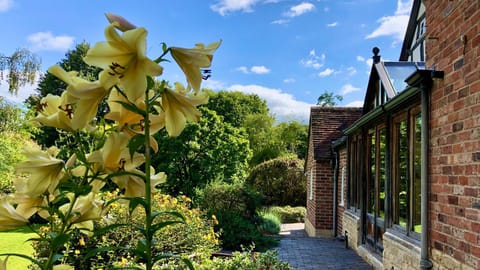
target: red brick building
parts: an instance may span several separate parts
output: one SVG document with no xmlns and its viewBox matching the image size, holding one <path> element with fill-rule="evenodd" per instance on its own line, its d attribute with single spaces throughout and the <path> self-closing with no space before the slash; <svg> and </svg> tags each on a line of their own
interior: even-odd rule
<svg viewBox="0 0 480 270">
<path fill-rule="evenodd" d="M 398 62 L 385 62 L 381 60 L 378 49 L 374 50 L 374 59 L 363 106 L 360 111 L 350 108 L 311 108 L 309 153 L 306 164 L 307 184 L 307 212 L 306 229 L 310 236 L 342 236 L 348 238 L 349 246 L 357 251 L 377 269 L 480 269 L 480 33 L 480 0 L 415 0 L 405 38 Z"/>
</svg>

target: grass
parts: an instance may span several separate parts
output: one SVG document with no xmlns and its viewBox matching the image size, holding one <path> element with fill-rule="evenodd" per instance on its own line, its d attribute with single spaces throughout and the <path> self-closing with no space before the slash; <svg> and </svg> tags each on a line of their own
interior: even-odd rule
<svg viewBox="0 0 480 270">
<path fill-rule="evenodd" d="M 14 230 L 12 230 L 5 232 L 0 232 L 0 254 L 7 253 L 18 253 L 31 256 L 33 253 L 33 248 L 30 242 L 26 242 L 27 239 L 37 236 L 27 227 Z M 26 259 L 14 256 L 11 256 L 8 258 L 7 269 L 27 269 L 31 262 Z M 2 255 L 1 260 L 6 259 Z"/>
</svg>

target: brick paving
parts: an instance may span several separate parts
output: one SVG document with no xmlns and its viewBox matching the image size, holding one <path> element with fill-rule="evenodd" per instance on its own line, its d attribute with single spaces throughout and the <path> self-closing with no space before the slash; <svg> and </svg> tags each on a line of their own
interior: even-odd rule
<svg viewBox="0 0 480 270">
<path fill-rule="evenodd" d="M 293 224 L 282 224 L 280 245 L 276 249 L 278 252 L 278 257 L 283 261 L 287 262 L 296 270 L 331 270 L 335 269 L 344 270 L 370 270 L 373 268 L 351 249 L 345 249 L 345 242 L 336 239 L 318 238 L 312 238 L 308 237 L 304 229 L 304 223 L 295 223 Z"/>
</svg>

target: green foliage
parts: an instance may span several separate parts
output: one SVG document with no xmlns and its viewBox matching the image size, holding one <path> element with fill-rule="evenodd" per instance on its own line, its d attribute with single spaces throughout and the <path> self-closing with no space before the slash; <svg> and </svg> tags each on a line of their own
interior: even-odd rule
<svg viewBox="0 0 480 270">
<path fill-rule="evenodd" d="M 205 261 L 200 265 L 196 265 L 196 269 L 201 270 L 271 270 L 292 270 L 288 263 L 280 261 L 277 255 L 277 251 L 270 250 L 264 253 L 252 253 L 252 249 L 248 250 L 244 250 L 243 252 L 233 252 L 232 257 L 228 258 L 214 258 L 213 260 Z"/>
<path fill-rule="evenodd" d="M 278 158 L 273 160 L 267 161 L 253 168 L 250 174 L 246 179 L 246 183 L 262 194 L 264 198 L 264 205 L 276 205 L 283 206 L 287 205 L 300 206 L 304 206 L 306 199 L 306 181 L 303 172 L 303 161 L 296 158 Z"/>
<path fill-rule="evenodd" d="M 307 154 L 308 132 L 308 126 L 300 123 L 296 121 L 289 121 L 291 122 L 277 124 L 274 129 L 274 133 L 278 136 L 281 143 L 285 152 L 296 156 L 300 159 L 305 159 Z"/>
<path fill-rule="evenodd" d="M 337 105 L 337 101 L 341 101 L 343 100 L 343 96 L 339 95 L 336 95 L 332 92 L 325 91 L 325 92 L 318 97 L 317 101 L 317 105 L 324 107 L 328 107 L 335 106 Z"/>
<path fill-rule="evenodd" d="M 306 213 L 306 208 L 302 206 L 292 207 L 287 205 L 287 206 L 270 206 L 266 212 L 273 213 L 278 216 L 280 217 L 281 223 L 299 223 L 304 222 L 305 217 Z"/>
<path fill-rule="evenodd" d="M 280 226 L 282 222 L 280 217 L 281 216 L 274 212 L 268 211 L 260 211 L 259 213 L 262 219 L 261 223 L 258 227 L 260 231 L 264 234 L 269 235 L 274 235 L 279 233 L 281 229 Z"/>
<path fill-rule="evenodd" d="M 253 114 L 264 115 L 269 115 L 268 108 L 265 100 L 262 100 L 257 94 L 245 94 L 241 92 L 220 91 L 218 92 L 209 92 L 209 102 L 206 106 L 210 109 L 217 112 L 218 115 L 222 116 L 224 121 L 235 127 L 243 127 L 246 117 Z"/>
<path fill-rule="evenodd" d="M 120 267 L 129 267 L 133 262 L 134 254 L 127 250 L 136 246 L 142 237 L 141 233 L 133 227 L 143 225 L 144 213 L 138 208 L 130 216 L 127 204 L 113 202 L 110 206 L 108 218 L 96 222 L 96 232 L 105 231 L 95 236 L 87 236 L 77 231 L 70 235 L 68 247 L 64 252 L 68 254 L 67 259 L 69 264 L 74 265 L 76 269 L 96 269 L 103 267 L 107 269 L 113 265 Z M 154 254 L 172 254 L 179 256 L 195 254 L 196 261 L 206 260 L 212 252 L 218 250 L 218 235 L 213 231 L 213 226 L 216 221 L 205 218 L 204 213 L 198 209 L 191 208 L 189 198 L 185 196 L 175 198 L 167 195 L 155 194 L 153 202 L 153 211 L 158 212 L 165 213 L 156 218 L 167 222 L 172 220 L 172 216 L 168 214 L 170 210 L 181 213 L 185 219 L 185 223 L 179 223 L 166 226 L 158 231 L 154 238 Z M 37 242 L 35 249 L 37 258 L 46 256 L 48 246 Z M 87 259 L 81 259 L 88 257 L 91 251 L 96 249 L 105 250 Z M 115 192 L 107 192 L 104 199 L 108 200 L 116 196 Z M 165 262 L 172 260 L 171 264 L 177 265 L 179 263 L 170 257 L 163 260 Z M 120 226 L 108 229 L 109 224 L 125 224 L 125 226 Z"/>
<path fill-rule="evenodd" d="M 8 56 L 0 54 L 0 80 L 6 80 L 8 84 L 8 91 L 13 94 L 17 94 L 20 87 L 24 86 L 27 84 L 33 84 L 35 81 L 36 74 L 40 69 L 40 64 L 41 62 L 38 56 L 26 49 L 17 49 L 12 55 Z M 7 70 L 8 74 L 4 74 Z"/>
<path fill-rule="evenodd" d="M 198 191 L 198 203 L 201 209 L 205 209 L 208 213 L 216 216 L 218 220 L 219 224 L 215 227 L 216 231 L 221 233 L 220 238 L 222 244 L 222 248 L 232 250 L 240 250 L 242 246 L 247 246 L 254 244 L 257 250 L 265 250 L 277 244 L 275 240 L 262 234 L 258 227 L 262 222 L 262 218 L 258 216 L 257 211 L 261 203 L 259 195 L 254 191 L 240 183 L 235 183 L 231 184 L 215 182 Z"/>
<path fill-rule="evenodd" d="M 21 110 L 21 109 L 5 102 L 0 99 L 0 194 L 13 192 L 12 182 L 14 178 L 14 166 L 22 159 L 21 148 L 29 143 L 29 132 L 33 129 L 32 126 L 25 122 L 26 115 Z"/>
<path fill-rule="evenodd" d="M 189 123 L 179 137 L 169 137 L 165 131 L 158 132 L 155 137 L 159 143 L 159 152 L 165 154 L 153 156 L 152 163 L 156 170 L 165 172 L 168 176 L 166 190 L 171 194 L 177 195 L 181 193 L 191 197 L 195 196 L 195 189 L 201 189 L 210 182 L 216 180 L 228 182 L 244 178 L 247 172 L 248 166 L 247 161 L 250 156 L 250 152 L 247 139 L 244 133 L 239 129 L 232 127 L 230 124 L 222 122 L 221 119 L 215 112 L 203 107 L 201 109 L 202 117 L 198 123 Z"/>
</svg>

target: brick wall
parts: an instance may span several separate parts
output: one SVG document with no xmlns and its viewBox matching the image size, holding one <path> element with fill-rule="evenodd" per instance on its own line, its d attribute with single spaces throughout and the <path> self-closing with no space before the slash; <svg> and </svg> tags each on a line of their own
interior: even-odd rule
<svg viewBox="0 0 480 270">
<path fill-rule="evenodd" d="M 449 0 L 426 0 L 427 38 L 427 67 L 434 67 L 445 72 L 444 80 L 435 80 L 431 94 L 430 153 L 429 165 L 430 181 L 430 243 L 434 264 L 443 265 L 442 261 L 453 261 L 468 268 L 480 269 L 480 73 L 480 1 L 476 0 L 453 1 Z"/>
<path fill-rule="evenodd" d="M 329 107 L 324 107 L 316 106 L 311 108 L 309 138 L 309 146 L 307 160 L 305 168 L 307 176 L 307 217 L 305 223 L 306 232 L 311 236 L 321 236 L 332 237 L 334 232 L 333 219 L 334 180 L 333 161 L 332 142 L 338 139 L 343 135 L 342 130 L 354 122 L 361 114 L 361 108 Z M 310 176 L 313 167 L 314 180 L 312 185 L 310 185 Z M 309 197 L 311 191 L 313 191 L 313 197 L 311 201 Z"/>
</svg>

